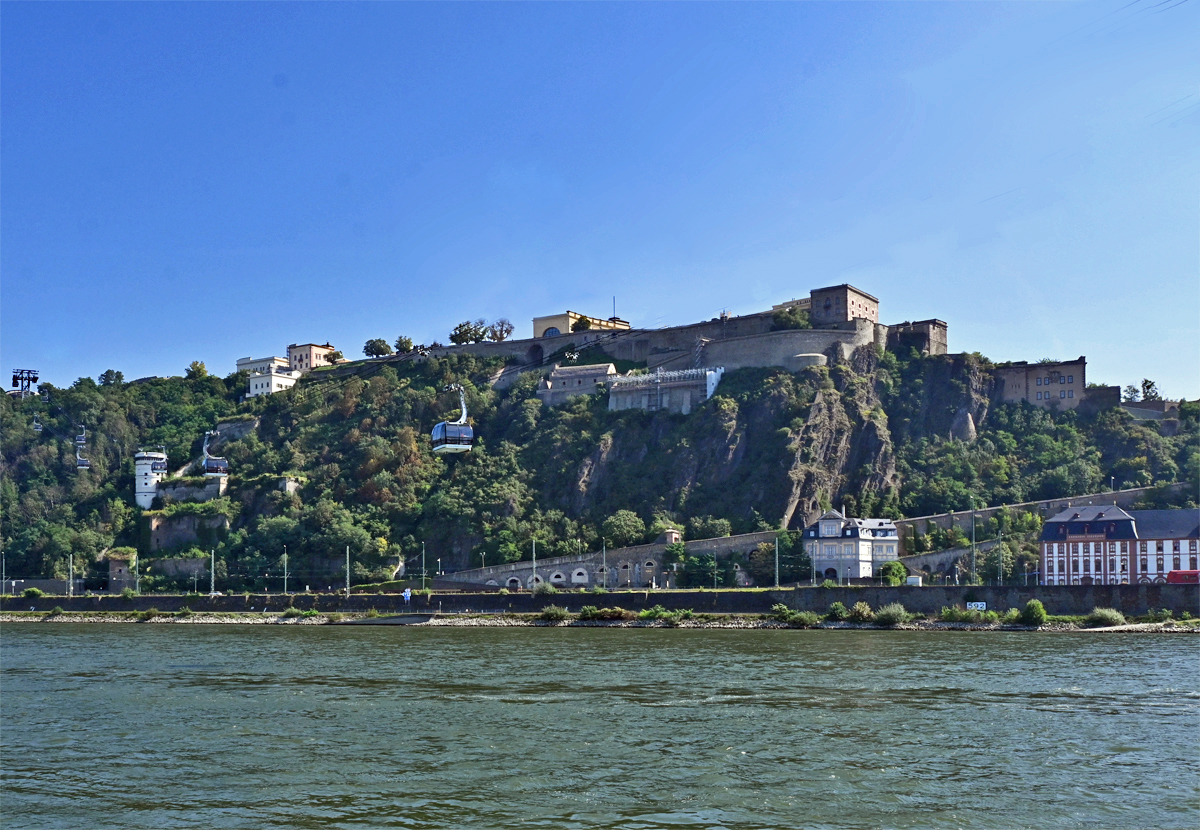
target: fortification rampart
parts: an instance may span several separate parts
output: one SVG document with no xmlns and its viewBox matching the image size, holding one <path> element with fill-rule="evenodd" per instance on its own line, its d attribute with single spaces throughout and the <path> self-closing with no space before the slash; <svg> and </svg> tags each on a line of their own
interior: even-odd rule
<svg viewBox="0 0 1200 830">
<path fill-rule="evenodd" d="M 1178 482 L 1164 487 L 1142 487 L 1095 494 L 986 507 L 973 511 L 968 510 L 896 520 L 896 524 L 903 538 L 915 531 L 926 532 L 934 526 L 947 530 L 953 527 L 965 528 L 969 530 L 973 514 L 978 525 L 1001 511 L 1036 512 L 1044 517 L 1050 516 L 1068 508 L 1084 505 L 1114 504 L 1123 508 L 1129 508 L 1162 489 L 1172 495 L 1185 492 L 1189 484 L 1185 482 Z"/>
<path fill-rule="evenodd" d="M 608 587 L 665 585 L 670 576 L 662 561 L 667 543 L 652 543 L 643 545 L 555 557 L 539 558 L 535 566 L 539 581 L 567 587 L 589 587 L 599 585 Z M 494 566 L 472 569 L 442 575 L 438 578 L 449 582 L 527 589 L 533 584 L 534 564 L 530 559 Z M 774 530 L 685 542 L 688 555 L 695 556 L 710 554 L 719 559 L 738 553 L 748 554 L 763 542 L 772 542 L 776 536 Z M 608 567 L 607 579 L 601 569 Z M 553 579 L 557 573 L 562 579 Z"/>
</svg>

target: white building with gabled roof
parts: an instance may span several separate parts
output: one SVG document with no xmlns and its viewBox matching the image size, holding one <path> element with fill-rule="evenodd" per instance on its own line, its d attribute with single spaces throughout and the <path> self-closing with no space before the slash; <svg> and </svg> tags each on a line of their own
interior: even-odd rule
<svg viewBox="0 0 1200 830">
<path fill-rule="evenodd" d="M 829 510 L 803 532 L 805 548 L 812 560 L 817 578 L 841 581 L 875 578 L 884 562 L 897 560 L 899 553 L 899 537 L 895 523 L 891 519 L 873 518 L 848 518 L 836 510 Z"/>
</svg>

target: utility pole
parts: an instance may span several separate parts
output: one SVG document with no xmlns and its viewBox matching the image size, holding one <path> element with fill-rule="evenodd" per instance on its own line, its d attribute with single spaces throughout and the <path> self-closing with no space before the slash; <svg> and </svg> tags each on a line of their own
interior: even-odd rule
<svg viewBox="0 0 1200 830">
<path fill-rule="evenodd" d="M 345 587 L 347 600 L 350 596 L 350 550 L 348 544 L 346 547 L 346 559 L 345 572 L 346 576 Z"/>
<path fill-rule="evenodd" d="M 67 590 L 68 597 L 73 597 L 73 552 L 69 554 L 69 576 Z"/>
<path fill-rule="evenodd" d="M 775 580 L 774 585 L 777 590 L 780 586 L 780 570 L 779 547 L 779 539 L 777 534 L 775 541 Z"/>
<path fill-rule="evenodd" d="M 425 582 L 426 578 L 426 557 L 425 542 L 422 540 L 422 556 L 421 560 L 422 564 L 422 590 L 424 590 L 426 586 Z"/>
<path fill-rule="evenodd" d="M 602 539 L 602 557 L 603 587 L 607 588 L 608 576 L 608 572 L 606 564 L 606 540 Z"/>
<path fill-rule="evenodd" d="M 481 558 L 481 568 L 486 568 L 486 552 L 482 550 L 480 554 Z"/>
<path fill-rule="evenodd" d="M 1003 532 L 1002 528 L 999 532 L 998 558 L 997 562 L 998 576 L 998 585 L 1003 585 L 1003 557 L 1004 553 L 1003 540 Z"/>
<path fill-rule="evenodd" d="M 289 577 L 288 562 L 288 557 L 286 545 L 283 545 L 283 552 L 284 576 L 284 595 L 288 594 L 288 581 Z"/>
<path fill-rule="evenodd" d="M 532 562 L 533 574 L 531 582 L 531 590 L 536 586 L 537 582 L 536 559 L 536 538 L 532 538 Z"/>
<path fill-rule="evenodd" d="M 135 592 L 140 595 L 140 562 L 135 553 L 134 559 L 135 567 Z"/>
<path fill-rule="evenodd" d="M 210 549 L 210 596 L 215 594 L 215 549 Z"/>
<path fill-rule="evenodd" d="M 972 562 L 972 583 L 974 584 L 976 577 L 976 524 L 975 501 L 972 496 L 972 535 L 971 540 Z"/>
</svg>

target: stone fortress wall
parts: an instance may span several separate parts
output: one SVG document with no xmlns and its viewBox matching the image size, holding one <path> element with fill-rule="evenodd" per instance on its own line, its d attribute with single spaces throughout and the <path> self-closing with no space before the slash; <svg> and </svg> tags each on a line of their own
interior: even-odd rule
<svg viewBox="0 0 1200 830">
<path fill-rule="evenodd" d="M 857 347 L 872 344 L 882 347 L 903 344 L 931 354 L 947 354 L 947 324 L 935 319 L 889 326 L 878 323 L 878 300 L 851 286 L 844 285 L 813 290 L 814 301 L 797 301 L 777 307 L 795 306 L 811 310 L 813 329 L 773 331 L 775 309 L 739 316 L 723 316 L 706 321 L 657 329 L 589 330 L 538 338 L 446 346 L 428 350 L 431 357 L 462 353 L 501 358 L 515 364 L 496 378 L 495 385 L 504 387 L 522 371 L 543 368 L 551 356 L 569 349 L 597 348 L 611 359 L 645 364 L 650 369 L 676 370 L 718 365 L 728 370 L 751 367 L 781 367 L 791 371 L 848 357 Z M 381 362 L 412 360 L 412 355 L 396 355 Z"/>
</svg>

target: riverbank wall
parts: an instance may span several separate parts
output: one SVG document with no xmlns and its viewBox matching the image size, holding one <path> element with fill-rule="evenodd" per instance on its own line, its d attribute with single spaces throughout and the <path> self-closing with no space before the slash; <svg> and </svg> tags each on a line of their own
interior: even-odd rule
<svg viewBox="0 0 1200 830">
<path fill-rule="evenodd" d="M 1112 607 L 1129 616 L 1145 615 L 1150 609 L 1168 609 L 1178 616 L 1185 612 L 1200 617 L 1200 585 L 1136 585 L 1092 586 L 980 586 L 789 588 L 774 590 L 729 590 L 613 591 L 603 594 L 565 592 L 553 595 L 511 594 L 450 594 L 414 595 L 407 605 L 400 594 L 353 594 L 350 598 L 337 594 L 251 594 L 228 596 L 145 595 L 129 598 L 111 595 L 84 597 L 45 596 L 40 598 L 6 597 L 0 600 L 0 611 L 48 611 L 55 607 L 74 612 L 131 612 L 155 609 L 169 613 L 186 607 L 195 612 L 281 612 L 288 607 L 325 612 L 364 612 L 372 609 L 382 613 L 536 613 L 552 603 L 575 613 L 585 605 L 604 607 L 618 606 L 634 612 L 660 604 L 667 610 L 689 609 L 699 613 L 760 614 L 769 612 L 774 603 L 782 603 L 793 609 L 824 613 L 834 601 L 849 607 L 862 600 L 875 609 L 896 601 L 913 613 L 936 614 L 944 607 L 965 607 L 966 602 L 986 602 L 988 610 L 1022 609 L 1029 599 L 1038 598 L 1052 615 L 1084 615 L 1096 607 Z"/>
</svg>

